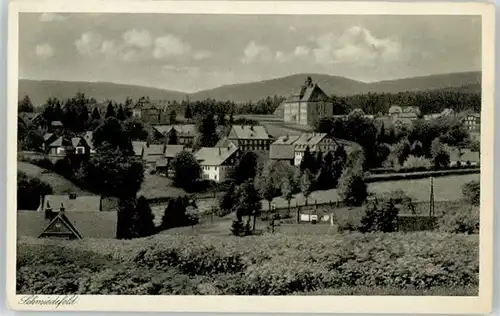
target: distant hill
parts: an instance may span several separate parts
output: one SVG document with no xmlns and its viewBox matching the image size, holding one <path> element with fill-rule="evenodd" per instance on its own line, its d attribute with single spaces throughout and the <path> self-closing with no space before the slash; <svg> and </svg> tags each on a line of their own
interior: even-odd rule
<svg viewBox="0 0 500 316">
<path fill-rule="evenodd" d="M 148 87 L 100 82 L 40 81 L 21 79 L 19 83 L 19 98 L 29 95 L 35 105 L 43 104 L 49 97 L 56 97 L 62 99 L 72 97 L 79 91 L 100 101 L 110 99 L 121 102 L 129 95 L 135 100 L 142 96 L 148 96 L 153 100 L 175 100 L 180 101 L 188 96 L 192 100 L 202 100 L 208 97 L 220 100 L 231 100 L 237 102 L 256 101 L 267 96 L 288 96 L 302 85 L 307 76 L 311 76 L 314 82 L 318 84 L 326 93 L 342 96 L 371 92 L 378 93 L 395 93 L 407 91 L 421 91 L 442 89 L 454 91 L 475 92 L 481 92 L 481 72 L 465 72 L 461 73 L 446 74 L 407 78 L 369 83 L 365 83 L 343 77 L 320 74 L 297 74 L 280 78 L 256 82 L 228 85 L 191 94 Z"/>
<path fill-rule="evenodd" d="M 371 83 L 365 83 L 342 77 L 319 74 L 298 74 L 280 78 L 256 82 L 223 86 L 218 88 L 203 91 L 190 95 L 191 99 L 196 100 L 204 99 L 208 97 L 223 100 L 227 99 L 242 102 L 250 100 L 257 100 L 267 96 L 277 95 L 286 96 L 299 88 L 304 82 L 307 76 L 311 76 L 312 80 L 316 83 L 328 94 L 332 94 L 342 96 L 372 92 L 377 93 L 395 93 L 407 91 L 421 91 L 443 89 L 452 89 L 457 91 L 472 92 L 480 91 L 481 81 L 481 72 L 468 72 L 466 73 L 460 73 L 436 75 L 421 77 L 406 78 L 394 80 Z"/>
<path fill-rule="evenodd" d="M 89 97 L 94 97 L 98 102 L 110 99 L 119 102 L 123 102 L 128 95 L 135 100 L 143 96 L 148 96 L 153 100 L 182 100 L 186 95 L 185 93 L 142 86 L 118 84 L 105 82 L 82 82 L 45 80 L 41 81 L 35 80 L 21 79 L 19 82 L 19 99 L 28 94 L 34 105 L 43 105 L 47 99 L 51 97 L 56 97 L 60 99 L 67 99 L 75 96 L 77 92 L 82 92 Z"/>
</svg>

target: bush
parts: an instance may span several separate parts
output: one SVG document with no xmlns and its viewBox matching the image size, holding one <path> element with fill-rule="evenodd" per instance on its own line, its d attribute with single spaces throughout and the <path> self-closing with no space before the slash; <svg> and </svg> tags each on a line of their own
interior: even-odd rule
<svg viewBox="0 0 500 316">
<path fill-rule="evenodd" d="M 388 199 L 384 199 L 372 201 L 365 207 L 365 213 L 361 220 L 361 225 L 359 229 L 360 231 L 365 233 L 370 232 L 395 232 L 397 229 L 397 218 L 399 211 L 395 205 L 393 200 L 390 198 Z"/>
<path fill-rule="evenodd" d="M 431 169 L 432 165 L 432 162 L 428 159 L 424 157 L 416 157 L 412 155 L 411 155 L 404 161 L 403 168 L 413 170 L 415 171 L 420 170 L 427 170 Z"/>
<path fill-rule="evenodd" d="M 465 183 L 462 187 L 462 194 L 465 200 L 469 203 L 473 205 L 478 206 L 480 203 L 480 182 L 478 181 L 471 181 L 467 183 Z"/>
<path fill-rule="evenodd" d="M 379 233 L 363 234 L 355 233 L 338 235 L 298 236 L 279 234 L 269 234 L 239 238 L 228 236 L 207 236 L 165 235 L 130 241 L 104 240 L 85 240 L 77 243 L 35 239 L 22 239 L 18 240 L 17 265 L 17 294 L 167 294 L 286 295 L 344 288 L 347 294 L 349 288 L 382 288 L 392 292 L 411 290 L 422 294 L 437 288 L 458 289 L 464 288 L 477 289 L 479 281 L 479 237 L 459 234 L 425 232 L 413 233 Z"/>
<path fill-rule="evenodd" d="M 364 178 L 362 174 L 354 172 L 353 169 L 347 168 L 342 174 L 339 180 L 339 193 L 346 205 L 353 206 L 358 206 L 362 204 L 366 199 L 368 194 L 367 190 L 367 186 Z"/>
<path fill-rule="evenodd" d="M 53 193 L 53 189 L 49 184 L 42 181 L 37 178 L 30 177 L 22 172 L 17 172 L 17 210 L 35 210 L 39 208 L 40 202 L 41 197 Z"/>
<path fill-rule="evenodd" d="M 471 208 L 467 213 L 460 209 L 456 210 L 450 210 L 443 215 L 440 219 L 439 224 L 439 229 L 444 232 L 450 233 L 469 234 L 479 234 L 479 208 L 475 207 L 471 207 Z"/>
</svg>

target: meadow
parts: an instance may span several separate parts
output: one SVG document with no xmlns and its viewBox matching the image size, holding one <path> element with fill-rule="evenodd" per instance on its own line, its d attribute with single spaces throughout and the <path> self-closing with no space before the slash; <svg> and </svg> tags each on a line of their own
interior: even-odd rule
<svg viewBox="0 0 500 316">
<path fill-rule="evenodd" d="M 53 190 L 53 194 L 57 194 L 64 195 L 71 193 L 75 193 L 81 195 L 94 195 L 81 188 L 72 182 L 50 170 L 44 169 L 32 164 L 26 162 L 18 161 L 17 164 L 18 171 L 26 173 L 28 176 L 32 177 L 37 178 L 46 183 L 50 184 Z"/>
</svg>

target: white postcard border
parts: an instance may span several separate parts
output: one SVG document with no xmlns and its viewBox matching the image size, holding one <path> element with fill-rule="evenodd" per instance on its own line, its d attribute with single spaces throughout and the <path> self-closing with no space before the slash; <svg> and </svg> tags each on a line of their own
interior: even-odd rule
<svg viewBox="0 0 500 316">
<path fill-rule="evenodd" d="M 66 311 L 144 311 L 175 312 L 216 312 L 349 313 L 417 313 L 473 314 L 490 312 L 492 307 L 493 271 L 493 224 L 494 106 L 494 5 L 490 3 L 456 3 L 437 2 L 433 3 L 359 2 L 267 1 L 263 2 L 245 1 L 135 1 L 126 0 L 114 1 L 41 1 L 20 0 L 9 3 L 8 64 L 7 154 L 7 279 L 7 301 L 11 309 L 27 311 L 31 310 L 44 311 L 55 310 L 54 305 L 36 305 L 22 304 L 21 300 L 26 295 L 16 295 L 16 192 L 13 185 L 16 181 L 17 121 L 18 69 L 18 12 L 29 12 L 162 13 L 205 14 L 355 14 L 378 15 L 382 14 L 417 15 L 482 15 L 482 89 L 481 178 L 480 247 L 480 273 L 479 296 L 475 297 L 339 296 L 133 296 L 84 295 L 78 296 L 75 305 L 58 305 L 57 310 Z M 57 295 L 37 295 L 37 299 L 56 299 Z"/>
</svg>

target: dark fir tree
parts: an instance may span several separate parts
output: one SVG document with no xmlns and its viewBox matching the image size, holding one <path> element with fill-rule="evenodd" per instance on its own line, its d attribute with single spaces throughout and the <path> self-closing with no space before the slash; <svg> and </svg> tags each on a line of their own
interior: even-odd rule
<svg viewBox="0 0 500 316">
<path fill-rule="evenodd" d="M 174 125 L 172 124 L 176 124 L 177 120 L 177 115 L 175 110 L 173 108 L 169 113 L 169 124 Z"/>
<path fill-rule="evenodd" d="M 172 129 L 170 133 L 168 135 L 167 144 L 173 145 L 177 145 L 178 144 L 178 140 L 177 131 L 174 129 Z"/>
<path fill-rule="evenodd" d="M 34 110 L 34 108 L 29 96 L 25 96 L 18 104 L 18 112 L 33 112 Z"/>
<path fill-rule="evenodd" d="M 193 116 L 191 108 L 189 102 L 186 107 L 185 113 L 184 116 L 186 119 L 191 119 Z"/>
<path fill-rule="evenodd" d="M 138 229 L 139 231 L 139 235 L 142 237 L 153 235 L 155 233 L 154 216 L 147 200 L 142 196 L 140 196 L 137 201 L 136 210 L 139 221 Z"/>
<path fill-rule="evenodd" d="M 117 112 L 116 117 L 118 120 L 123 121 L 126 119 L 126 116 L 123 108 L 121 104 L 120 104 Z"/>
<path fill-rule="evenodd" d="M 232 176 L 234 183 L 239 185 L 247 180 L 251 179 L 256 177 L 258 164 L 258 157 L 256 153 L 251 151 L 248 151 L 241 157 L 236 166 L 232 174 Z"/>
<path fill-rule="evenodd" d="M 109 101 L 106 111 L 105 118 L 114 117 L 115 117 L 115 114 L 114 107 L 111 101 Z"/>
<path fill-rule="evenodd" d="M 97 120 L 97 121 L 101 119 L 99 111 L 97 107 L 94 107 L 94 108 L 91 115 L 92 120 Z"/>
</svg>

